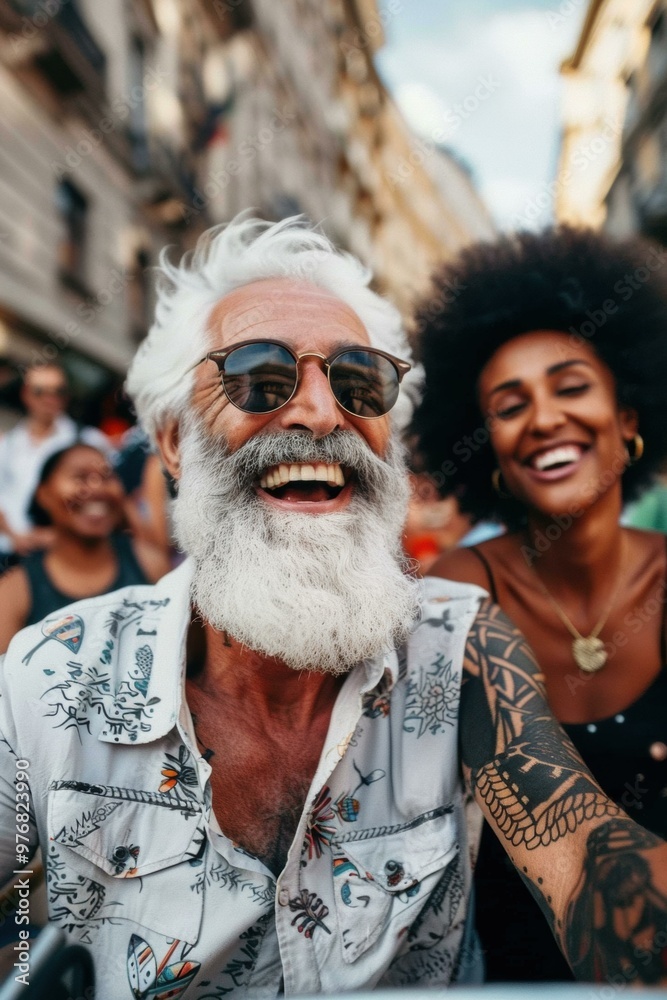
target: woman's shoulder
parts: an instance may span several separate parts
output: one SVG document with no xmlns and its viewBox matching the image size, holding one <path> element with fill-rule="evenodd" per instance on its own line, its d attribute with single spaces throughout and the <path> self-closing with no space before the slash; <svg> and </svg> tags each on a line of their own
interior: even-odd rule
<svg viewBox="0 0 667 1000">
<path fill-rule="evenodd" d="M 442 555 L 429 570 L 429 575 L 438 576 L 466 583 L 471 583 L 493 591 L 493 575 L 507 562 L 516 546 L 516 542 L 512 543 L 509 535 L 502 535 L 473 546 L 455 548 Z"/>
<path fill-rule="evenodd" d="M 0 619 L 0 654 L 5 652 L 14 634 L 24 627 L 30 611 L 32 598 L 27 574 L 23 566 L 18 565 L 8 570 L 0 576 L 0 605 L 3 610 Z"/>
</svg>

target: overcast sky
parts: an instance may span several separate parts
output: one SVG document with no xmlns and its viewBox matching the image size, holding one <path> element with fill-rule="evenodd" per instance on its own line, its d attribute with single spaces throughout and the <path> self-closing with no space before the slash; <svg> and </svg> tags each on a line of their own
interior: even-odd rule
<svg viewBox="0 0 667 1000">
<path fill-rule="evenodd" d="M 412 126 L 426 138 L 443 138 L 470 167 L 478 188 L 499 226 L 513 229 L 537 212 L 536 201 L 555 177 L 559 146 L 561 85 L 558 69 L 562 60 L 573 53 L 589 0 L 381 0 L 387 41 L 377 58 L 379 72 Z M 552 221 L 549 208 L 541 212 L 540 223 Z"/>
</svg>

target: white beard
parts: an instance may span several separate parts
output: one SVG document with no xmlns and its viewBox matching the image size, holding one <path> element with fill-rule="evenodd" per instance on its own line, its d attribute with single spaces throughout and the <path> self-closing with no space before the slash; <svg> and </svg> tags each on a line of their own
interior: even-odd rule
<svg viewBox="0 0 667 1000">
<path fill-rule="evenodd" d="M 251 649 L 276 658 L 295 669 L 341 674 L 363 659 L 379 654 L 405 639 L 418 611 L 417 584 L 405 574 L 401 538 L 410 493 L 401 448 L 393 441 L 386 461 L 379 459 L 354 432 L 337 431 L 317 442 L 309 432 L 297 431 L 259 435 L 231 454 L 223 443 L 209 439 L 198 426 L 188 426 L 181 440 L 182 472 L 173 509 L 175 534 L 181 548 L 197 561 L 191 597 L 206 621 Z M 262 472 L 279 462 L 337 462 L 354 470 L 358 483 L 346 511 L 319 515 L 283 512 L 262 501 L 252 489 Z"/>
</svg>

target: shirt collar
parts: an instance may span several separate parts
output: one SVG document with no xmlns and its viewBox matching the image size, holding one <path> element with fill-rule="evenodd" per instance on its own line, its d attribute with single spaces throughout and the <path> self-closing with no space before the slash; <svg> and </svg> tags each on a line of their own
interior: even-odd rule
<svg viewBox="0 0 667 1000">
<path fill-rule="evenodd" d="M 190 557 L 155 584 L 150 597 L 154 602 L 167 601 L 161 612 L 161 621 L 158 627 L 154 656 L 154 664 L 145 698 L 146 702 L 157 699 L 153 705 L 149 729 L 129 736 L 106 728 L 98 736 L 102 742 L 143 744 L 152 742 L 163 737 L 176 725 L 181 713 L 181 702 L 185 691 L 186 647 L 187 634 L 191 618 L 191 586 L 195 571 L 195 560 Z M 360 696 L 375 690 L 381 682 L 390 690 L 399 677 L 399 662 L 396 650 L 390 649 L 357 665 L 352 671 Z"/>
</svg>

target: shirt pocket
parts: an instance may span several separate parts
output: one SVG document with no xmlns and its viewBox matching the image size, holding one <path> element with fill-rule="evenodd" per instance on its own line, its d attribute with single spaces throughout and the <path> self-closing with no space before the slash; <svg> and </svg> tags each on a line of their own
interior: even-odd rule
<svg viewBox="0 0 667 1000">
<path fill-rule="evenodd" d="M 392 923 L 396 923 L 394 936 L 399 937 L 414 919 L 416 907 L 422 908 L 446 868 L 460 853 L 454 812 L 447 811 L 444 815 L 418 817 L 393 832 L 358 831 L 335 838 L 332 844 L 334 853 L 333 866 L 334 900 L 341 938 L 344 962 L 352 963 L 376 943 Z"/>
<path fill-rule="evenodd" d="M 75 930 L 86 924 L 95 925 L 108 920 L 129 920 L 167 936 L 191 943 L 197 942 L 203 905 L 201 878 L 206 840 L 205 824 L 201 804 L 194 800 L 174 800 L 165 795 L 162 802 L 142 801 L 142 797 L 155 794 L 116 787 L 57 781 L 50 787 L 47 818 L 49 842 L 47 858 L 47 888 L 50 917 L 63 926 Z"/>
</svg>

